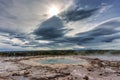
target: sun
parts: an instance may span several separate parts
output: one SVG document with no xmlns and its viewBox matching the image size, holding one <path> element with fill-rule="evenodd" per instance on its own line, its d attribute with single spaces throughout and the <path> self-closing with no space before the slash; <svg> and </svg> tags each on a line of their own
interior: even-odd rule
<svg viewBox="0 0 120 80">
<path fill-rule="evenodd" d="M 48 10 L 48 14 L 50 17 L 55 16 L 57 16 L 60 12 L 59 8 L 56 6 L 51 6 Z"/>
</svg>

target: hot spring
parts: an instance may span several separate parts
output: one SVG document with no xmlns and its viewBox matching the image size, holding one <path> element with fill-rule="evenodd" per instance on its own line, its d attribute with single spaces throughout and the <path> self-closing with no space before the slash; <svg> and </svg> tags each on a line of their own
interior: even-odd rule
<svg viewBox="0 0 120 80">
<path fill-rule="evenodd" d="M 47 58 L 49 59 L 45 59 L 37 60 L 38 63 L 43 64 L 83 64 L 87 61 L 81 59 L 77 59 L 69 58 Z"/>
<path fill-rule="evenodd" d="M 26 60 L 20 61 L 23 63 L 35 66 L 38 65 L 36 66 L 40 65 L 44 66 L 45 65 L 52 65 L 50 64 L 55 65 L 87 65 L 88 63 L 88 61 L 84 59 L 72 57 L 47 57 L 43 58 L 36 58 L 28 60 Z"/>
</svg>

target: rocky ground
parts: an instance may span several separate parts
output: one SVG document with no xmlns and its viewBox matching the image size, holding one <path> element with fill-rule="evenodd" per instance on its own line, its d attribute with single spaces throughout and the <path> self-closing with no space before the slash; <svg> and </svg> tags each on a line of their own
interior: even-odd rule
<svg viewBox="0 0 120 80">
<path fill-rule="evenodd" d="M 92 58 L 77 56 L 72 56 L 75 58 L 81 58 L 87 60 L 89 64 L 87 65 L 62 65 L 62 68 L 61 66 L 53 67 L 55 65 L 51 66 L 44 66 L 30 65 L 22 63 L 21 62 L 21 61 L 28 60 L 34 58 L 41 58 L 45 56 L 40 56 L 38 57 L 0 57 L 0 80 L 120 80 L 120 61 L 113 61 L 101 60 L 97 58 Z"/>
</svg>

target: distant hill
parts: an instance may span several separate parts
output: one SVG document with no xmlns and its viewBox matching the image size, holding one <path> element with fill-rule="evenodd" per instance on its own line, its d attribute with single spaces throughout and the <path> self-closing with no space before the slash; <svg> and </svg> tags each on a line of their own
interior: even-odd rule
<svg viewBox="0 0 120 80">
<path fill-rule="evenodd" d="M 45 55 L 89 55 L 94 54 L 92 55 L 97 54 L 111 54 L 116 55 L 120 54 L 120 50 L 50 50 L 46 51 L 8 51 L 0 52 L 0 56 L 32 56 Z"/>
</svg>

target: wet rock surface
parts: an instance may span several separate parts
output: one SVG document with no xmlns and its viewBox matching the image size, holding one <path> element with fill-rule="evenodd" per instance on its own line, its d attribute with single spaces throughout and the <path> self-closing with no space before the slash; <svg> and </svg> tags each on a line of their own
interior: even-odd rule
<svg viewBox="0 0 120 80">
<path fill-rule="evenodd" d="M 76 58 L 81 58 L 86 59 L 89 63 L 89 65 L 69 65 L 63 66 L 65 65 L 55 67 L 47 66 L 34 66 L 25 64 L 20 62 L 22 60 L 28 60 L 37 57 L 28 57 L 12 58 L 5 58 L 5 57 L 0 59 L 0 80 L 120 80 L 120 61 L 113 61 L 101 60 L 97 58 L 91 58 L 83 57 L 73 56 Z"/>
</svg>

